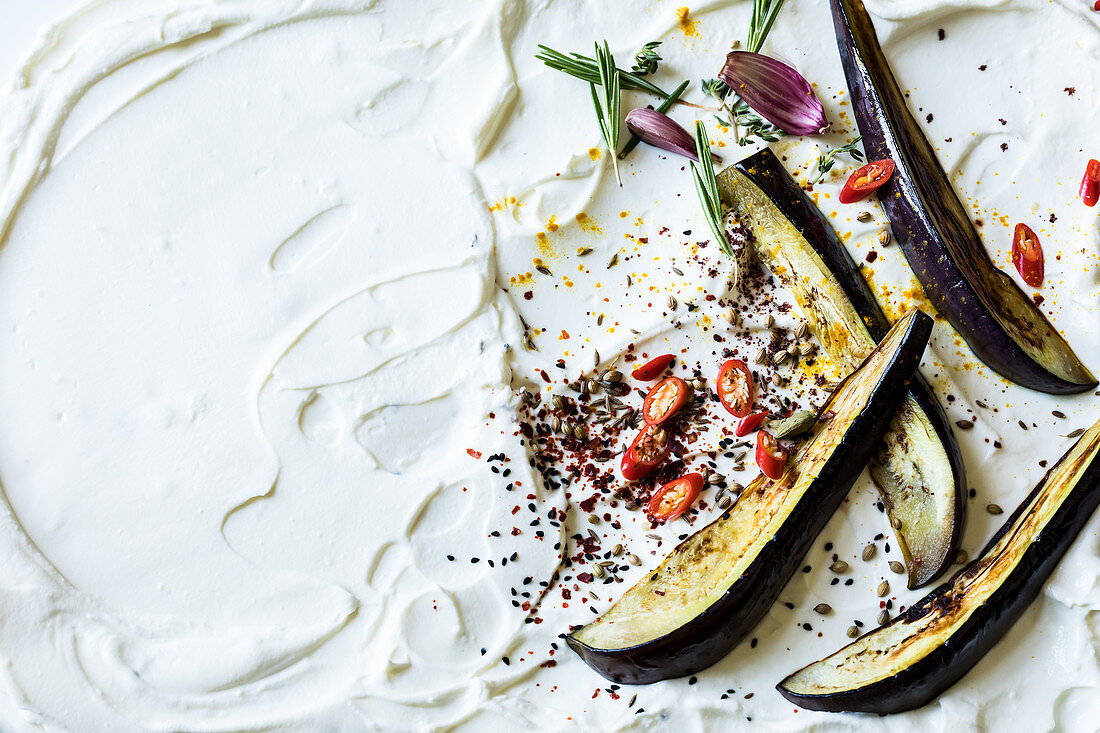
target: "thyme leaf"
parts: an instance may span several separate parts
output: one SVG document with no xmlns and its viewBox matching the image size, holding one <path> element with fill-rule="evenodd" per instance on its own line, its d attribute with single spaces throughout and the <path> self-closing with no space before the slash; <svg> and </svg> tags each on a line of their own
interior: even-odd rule
<svg viewBox="0 0 1100 733">
<path fill-rule="evenodd" d="M 638 76 L 643 76 L 653 74 L 658 70 L 659 62 L 663 60 L 656 50 L 661 44 L 661 41 L 650 41 L 643 45 L 642 49 L 635 55 L 635 66 L 629 71 Z"/>
<path fill-rule="evenodd" d="M 861 136 L 857 136 L 851 141 L 845 145 L 834 148 L 819 156 L 817 160 L 817 174 L 808 182 L 811 184 L 816 184 L 834 167 L 836 160 L 836 156 L 843 154 L 848 155 L 857 162 L 863 162 L 865 159 L 864 153 L 858 146 L 861 140 Z"/>
</svg>

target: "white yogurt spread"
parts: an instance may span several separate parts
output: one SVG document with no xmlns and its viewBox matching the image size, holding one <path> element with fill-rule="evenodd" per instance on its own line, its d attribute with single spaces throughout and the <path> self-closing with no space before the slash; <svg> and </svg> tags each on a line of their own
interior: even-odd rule
<svg viewBox="0 0 1100 733">
<path fill-rule="evenodd" d="M 550 489 L 532 468 L 516 422 L 518 388 L 549 396 L 598 360 L 605 368 L 631 344 L 650 354 L 674 351 L 713 378 L 722 313 L 703 296 L 722 293 L 728 271 L 713 249 L 692 250 L 707 234 L 684 161 L 641 146 L 624 164 L 624 188 L 615 185 L 584 84 L 535 61 L 536 44 L 583 52 L 605 36 L 623 66 L 646 40 L 662 40 L 661 87 L 691 78 L 690 101 L 747 27 L 750 2 L 713 2 L 679 12 L 682 2 L 546 0 L 457 3 L 440 0 L 94 0 L 41 32 L 0 101 L 0 473 L 6 501 L 0 525 L 0 729 L 18 731 L 705 730 L 1096 730 L 1100 714 L 1100 516 L 1092 519 L 1040 597 L 1002 642 L 962 681 L 925 709 L 884 719 L 799 711 L 772 689 L 785 674 L 840 647 L 853 618 L 873 625 L 890 552 L 868 563 L 856 559 L 869 536 L 888 531 L 865 475 L 753 637 L 696 679 L 617 689 L 588 669 L 556 637 L 605 609 L 692 528 L 680 521 L 653 531 L 640 512 L 599 504 L 616 522 L 589 523 L 574 502 L 593 491 Z M 870 2 L 887 55 L 999 264 L 1009 271 L 1010 226 L 1028 221 L 1048 253 L 1043 307 L 1089 367 L 1100 371 L 1100 231 L 1097 214 L 1074 197 L 1086 160 L 1100 156 L 1100 17 L 1082 0 L 878 0 Z M 1057 399 L 1018 388 L 991 374 L 941 320 L 924 367 L 952 419 L 977 417 L 975 429 L 958 433 L 973 490 L 963 547 L 974 555 L 1001 522 L 984 505 L 1014 506 L 1072 442 L 1064 435 L 1099 418 L 1094 394 Z M 817 87 L 835 133 L 777 144 L 789 168 L 807 170 L 822 149 L 850 139 L 854 126 L 826 3 L 787 2 L 765 49 L 795 63 Z M 919 302 L 899 248 L 878 246 L 883 214 L 833 204 L 852 161 L 843 160 L 814 194 L 860 261 L 874 248 L 873 282 L 892 313 Z M 643 561 L 615 584 L 578 585 L 560 559 L 590 527 L 607 547 L 622 542 Z M 753 152 L 711 123 L 726 164 Z M 831 554 L 852 562 L 852 585 L 830 585 Z M 686 124 L 711 113 L 680 106 L 672 114 Z M 893 608 L 920 597 L 895 581 Z M 696 307 L 667 314 L 667 296 Z M 655 101 L 630 91 L 624 109 Z M 825 618 L 811 610 L 825 600 L 835 611 Z M 539 351 L 524 348 L 525 322 Z"/>
</svg>

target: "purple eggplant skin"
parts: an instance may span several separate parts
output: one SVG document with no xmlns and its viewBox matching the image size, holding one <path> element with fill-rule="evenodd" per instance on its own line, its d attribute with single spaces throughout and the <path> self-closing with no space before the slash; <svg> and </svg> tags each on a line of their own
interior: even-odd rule
<svg viewBox="0 0 1100 733">
<path fill-rule="evenodd" d="M 896 674 L 868 685 L 825 695 L 801 695 L 786 689 L 782 681 L 776 688 L 785 699 L 803 708 L 828 712 L 859 712 L 886 715 L 918 708 L 930 702 L 964 676 L 1002 638 L 1036 598 L 1070 546 L 1100 504 L 1100 455 L 1095 455 L 1077 480 L 1070 494 L 1025 550 L 1022 558 L 987 600 L 952 634 L 920 660 Z M 889 625 L 910 621 L 958 602 L 948 596 L 948 591 L 959 577 L 968 573 L 1008 533 L 1068 455 L 1072 448 L 1030 493 L 987 544 L 977 559 L 893 620 Z M 1087 433 L 1081 440 L 1096 439 Z"/>
<path fill-rule="evenodd" d="M 870 159 L 892 159 L 897 167 L 894 176 L 879 191 L 879 198 L 891 222 L 893 233 L 930 301 L 964 339 L 979 359 L 1000 375 L 1023 386 L 1052 394 L 1068 394 L 1092 390 L 1098 382 L 1018 284 L 994 265 L 933 150 L 910 111 L 882 51 L 871 20 L 861 0 L 830 0 L 840 54 L 863 144 Z"/>
<path fill-rule="evenodd" d="M 824 527 L 859 477 L 890 423 L 908 383 L 918 366 L 932 330 L 933 319 L 921 311 L 914 311 L 897 325 L 906 330 L 891 360 L 879 373 L 877 384 L 801 499 L 749 567 L 713 605 L 665 635 L 623 649 L 598 649 L 586 645 L 571 634 L 566 637 L 567 645 L 598 673 L 618 684 L 645 684 L 696 673 L 724 658 L 764 617 Z M 860 369 L 845 380 L 868 378 Z"/>
<path fill-rule="evenodd" d="M 766 148 L 736 163 L 735 168 L 763 191 L 786 219 L 798 230 L 835 277 L 874 340 L 879 343 L 890 329 L 890 324 L 864 277 L 822 212 L 789 174 L 772 151 Z M 953 561 L 957 553 L 965 517 L 964 491 L 967 485 L 964 465 L 959 447 L 946 415 L 930 387 L 918 371 L 910 384 L 909 391 L 922 411 L 939 439 L 949 463 L 954 484 L 954 523 L 946 550 L 934 567 L 911 568 L 909 588 L 913 589 L 929 583 L 941 575 Z"/>
</svg>

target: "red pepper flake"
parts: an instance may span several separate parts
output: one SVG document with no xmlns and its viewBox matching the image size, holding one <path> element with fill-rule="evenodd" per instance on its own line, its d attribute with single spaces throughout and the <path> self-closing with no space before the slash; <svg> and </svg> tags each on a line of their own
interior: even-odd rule
<svg viewBox="0 0 1100 733">
<path fill-rule="evenodd" d="M 511 535 L 513 536 L 517 536 L 521 534 L 523 532 L 518 528 L 514 527 L 511 531 Z"/>
<path fill-rule="evenodd" d="M 482 456 L 482 452 L 476 450 L 469 447 L 466 451 L 468 455 L 475 459 L 480 459 Z"/>
<path fill-rule="evenodd" d="M 576 576 L 578 581 L 586 583 L 590 583 L 593 579 L 593 577 L 590 573 L 584 572 L 585 573 L 580 573 Z"/>
</svg>

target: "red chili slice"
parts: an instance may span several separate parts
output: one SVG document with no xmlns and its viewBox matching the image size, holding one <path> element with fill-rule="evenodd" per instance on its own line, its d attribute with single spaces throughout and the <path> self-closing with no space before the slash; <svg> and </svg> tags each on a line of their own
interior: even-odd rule
<svg viewBox="0 0 1100 733">
<path fill-rule="evenodd" d="M 665 484 L 653 495 L 647 506 L 647 512 L 655 519 L 659 521 L 669 521 L 677 518 L 689 508 L 701 492 L 704 482 L 702 475 L 698 473 L 690 473 Z"/>
<path fill-rule="evenodd" d="M 1044 278 L 1044 258 L 1040 243 L 1036 235 L 1026 224 L 1019 223 L 1015 226 L 1012 253 L 1012 258 L 1015 266 L 1025 283 L 1032 287 L 1037 288 L 1041 286 Z"/>
<path fill-rule="evenodd" d="M 735 429 L 735 435 L 738 437 L 743 437 L 757 430 L 768 414 L 767 410 L 749 415 L 741 419 Z"/>
<path fill-rule="evenodd" d="M 840 202 L 846 204 L 852 203 L 864 199 L 888 181 L 894 173 L 895 165 L 891 159 L 883 159 L 866 164 L 855 171 L 849 176 L 839 196 Z"/>
<path fill-rule="evenodd" d="M 1092 159 L 1087 164 L 1086 171 L 1082 180 L 1079 191 L 1080 197 L 1085 204 L 1090 207 L 1095 206 L 1100 198 L 1100 160 Z"/>
<path fill-rule="evenodd" d="M 651 381 L 657 378 L 671 363 L 674 359 L 673 354 L 666 354 L 655 357 L 646 363 L 635 368 L 632 372 L 632 378 L 642 381 Z"/>
<path fill-rule="evenodd" d="M 621 471 L 624 478 L 628 480 L 638 480 L 647 475 L 660 465 L 669 455 L 671 447 L 666 431 L 658 425 L 646 425 L 635 438 L 623 456 L 621 463 Z"/>
<path fill-rule="evenodd" d="M 753 381 L 751 373 L 745 362 L 738 359 L 730 359 L 723 364 L 718 374 L 717 387 L 719 398 L 723 406 L 735 417 L 744 418 L 750 414 L 753 406 Z"/>
<path fill-rule="evenodd" d="M 758 466 L 767 478 L 775 480 L 782 476 L 788 457 L 788 453 L 771 434 L 761 429 L 757 434 L 757 442 L 755 454 L 755 459 Z"/>
<path fill-rule="evenodd" d="M 669 377 L 662 380 L 652 387 L 643 402 L 642 413 L 643 419 L 647 424 L 656 425 L 666 421 L 682 408 L 689 398 L 692 389 L 684 380 L 677 377 Z"/>
</svg>

